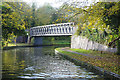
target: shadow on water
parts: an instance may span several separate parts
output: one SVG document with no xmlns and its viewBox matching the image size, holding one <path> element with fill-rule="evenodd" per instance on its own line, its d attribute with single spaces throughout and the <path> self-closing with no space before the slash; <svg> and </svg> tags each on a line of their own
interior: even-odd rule
<svg viewBox="0 0 120 80">
<path fill-rule="evenodd" d="M 63 58 L 62 56 L 55 54 L 54 49 L 57 47 L 66 47 L 64 46 L 45 46 L 43 47 L 32 47 L 20 48 L 8 50 L 3 51 L 2 56 L 2 65 L 3 69 L 2 74 L 2 80 L 28 80 L 26 79 L 32 80 L 30 79 L 37 80 L 106 80 L 105 78 L 100 75 L 96 74 L 92 72 L 90 72 L 84 68 L 80 67 L 82 66 L 77 66 L 73 63 Z"/>
</svg>

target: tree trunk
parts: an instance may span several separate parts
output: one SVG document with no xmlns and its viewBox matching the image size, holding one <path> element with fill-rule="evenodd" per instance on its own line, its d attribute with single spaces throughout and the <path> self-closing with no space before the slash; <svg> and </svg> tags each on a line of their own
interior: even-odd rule
<svg viewBox="0 0 120 80">
<path fill-rule="evenodd" d="M 15 43 L 15 47 L 16 45 L 16 38 L 17 40 L 16 36 L 14 41 Z"/>
<path fill-rule="evenodd" d="M 119 42 L 120 37 L 119 35 L 119 37 L 115 39 L 107 45 L 110 46 L 114 43 L 114 42 L 118 40 Z"/>
</svg>

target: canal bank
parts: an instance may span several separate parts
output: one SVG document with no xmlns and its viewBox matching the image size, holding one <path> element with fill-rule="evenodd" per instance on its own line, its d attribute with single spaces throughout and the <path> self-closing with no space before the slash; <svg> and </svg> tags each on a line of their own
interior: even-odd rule
<svg viewBox="0 0 120 80">
<path fill-rule="evenodd" d="M 11 46 L 3 47 L 3 50 L 8 50 L 18 48 L 29 47 L 33 47 L 46 46 L 53 46 L 51 45 L 23 45 L 21 46 Z"/>
<path fill-rule="evenodd" d="M 120 75 L 119 71 L 120 71 L 119 67 L 119 63 L 118 63 L 120 55 L 119 57 L 119 55 L 111 54 L 112 53 L 108 54 L 102 52 L 102 54 L 100 51 L 96 51 L 94 52 L 93 50 L 92 54 L 90 50 L 85 50 L 81 49 L 81 51 L 76 49 L 64 48 L 56 48 L 55 51 L 56 53 L 61 55 L 67 59 L 68 59 L 73 62 L 77 65 L 78 65 L 82 66 L 91 71 L 93 71 L 93 72 L 104 76 L 106 79 L 109 78 L 109 80 L 118 80 L 120 79 Z"/>
<path fill-rule="evenodd" d="M 29 44 L 25 43 L 27 44 L 23 43 L 20 43 L 16 45 L 14 44 L 3 47 L 2 46 L 2 50 L 8 50 L 17 48 L 28 47 L 33 47 L 46 46 L 60 46 L 65 45 L 70 46 L 70 44 L 68 44 L 57 42 L 59 43 L 54 44 L 56 43 L 52 44 L 48 44 L 38 45 Z"/>
<path fill-rule="evenodd" d="M 20 48 L 33 47 L 42 47 L 49 46 L 47 47 L 52 46 L 61 46 L 65 45 L 70 46 L 70 44 L 47 44 L 39 45 L 35 45 L 29 44 L 31 45 L 27 44 L 26 45 L 22 45 L 12 46 L 7 46 L 2 48 L 2 50 L 8 50 L 13 49 Z"/>
</svg>

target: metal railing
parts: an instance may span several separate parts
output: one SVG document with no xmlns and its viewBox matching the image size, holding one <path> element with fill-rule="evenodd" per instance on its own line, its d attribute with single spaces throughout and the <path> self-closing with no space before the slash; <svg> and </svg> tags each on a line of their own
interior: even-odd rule
<svg viewBox="0 0 120 80">
<path fill-rule="evenodd" d="M 54 36 L 67 35 L 72 35 L 73 33 L 74 26 L 73 28 L 74 24 L 72 21 L 71 23 L 67 23 L 55 24 L 47 25 L 43 26 L 39 26 L 30 28 L 30 36 Z"/>
</svg>

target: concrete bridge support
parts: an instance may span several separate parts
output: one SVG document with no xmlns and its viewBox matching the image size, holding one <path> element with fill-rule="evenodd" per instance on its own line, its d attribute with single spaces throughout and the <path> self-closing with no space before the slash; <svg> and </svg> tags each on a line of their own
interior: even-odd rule
<svg viewBox="0 0 120 80">
<path fill-rule="evenodd" d="M 43 45 L 43 38 L 41 37 L 36 37 L 38 36 L 34 37 L 34 45 Z"/>
</svg>

